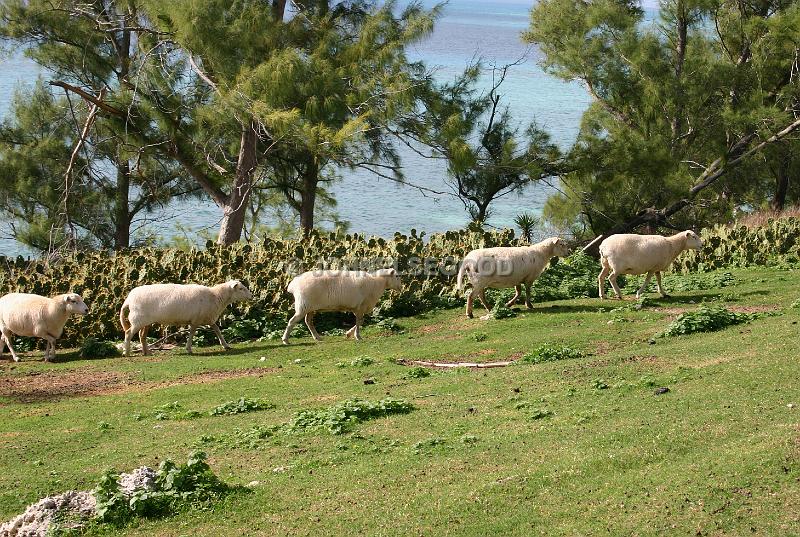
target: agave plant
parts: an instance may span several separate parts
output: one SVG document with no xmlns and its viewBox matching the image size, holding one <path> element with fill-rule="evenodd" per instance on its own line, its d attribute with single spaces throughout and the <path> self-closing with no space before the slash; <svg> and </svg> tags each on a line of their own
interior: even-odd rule
<svg viewBox="0 0 800 537">
<path fill-rule="evenodd" d="M 529 212 L 519 214 L 515 217 L 514 222 L 519 229 L 522 237 L 527 243 L 532 243 L 533 239 L 533 234 L 535 230 L 541 223 L 541 219 Z"/>
</svg>

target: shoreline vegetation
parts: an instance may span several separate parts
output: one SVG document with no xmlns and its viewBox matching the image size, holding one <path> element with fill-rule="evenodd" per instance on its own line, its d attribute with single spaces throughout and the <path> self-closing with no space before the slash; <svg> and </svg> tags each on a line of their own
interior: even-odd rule
<svg viewBox="0 0 800 537">
<path fill-rule="evenodd" d="M 233 305 L 220 317 L 226 338 L 235 341 L 278 339 L 291 310 L 292 298 L 284 289 L 292 277 L 305 271 L 319 269 L 373 270 L 394 267 L 403 279 L 403 291 L 388 293 L 371 315 L 372 322 L 393 325 L 397 319 L 464 304 L 464 295 L 456 290 L 456 275 L 461 259 L 474 248 L 528 244 L 511 230 L 483 231 L 476 228 L 427 236 L 395 234 L 392 239 L 314 232 L 305 238 L 286 240 L 267 239 L 256 245 L 242 243 L 224 247 L 209 241 L 204 249 L 171 249 L 147 248 L 113 252 L 78 251 L 51 261 L 0 258 L 0 292 L 31 292 L 48 296 L 70 291 L 80 292 L 94 313 L 67 325 L 61 342 L 78 346 L 86 336 L 102 341 L 121 338 L 118 315 L 124 297 L 135 286 L 167 282 L 187 282 L 211 285 L 232 279 L 242 280 L 254 293 L 254 301 Z M 684 252 L 673 263 L 672 270 L 679 273 L 704 272 L 730 267 L 765 266 L 796 266 L 800 261 L 800 221 L 791 210 L 786 217 L 764 219 L 766 224 L 756 227 L 718 225 L 701 231 L 703 250 Z M 579 252 L 552 264 L 534 284 L 532 292 L 533 301 L 597 297 L 596 279 L 601 269 L 596 260 Z M 339 331 L 351 317 L 344 314 L 323 314 L 320 318 L 321 331 Z M 200 345 L 216 341 L 210 330 L 200 329 L 197 340 Z M 509 291 L 491 291 L 491 303 L 510 299 Z M 304 325 L 295 328 L 298 334 L 307 335 Z"/>
</svg>

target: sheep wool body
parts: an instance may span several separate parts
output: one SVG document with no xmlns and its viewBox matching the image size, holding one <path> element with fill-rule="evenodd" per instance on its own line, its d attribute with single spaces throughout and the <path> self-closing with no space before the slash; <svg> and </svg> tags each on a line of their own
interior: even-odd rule
<svg viewBox="0 0 800 537">
<path fill-rule="evenodd" d="M 552 237 L 531 246 L 484 248 L 473 250 L 467 254 L 462 263 L 457 278 L 457 286 L 459 290 L 463 289 L 466 275 L 473 287 L 472 293 L 467 297 L 466 316 L 472 318 L 474 297 L 477 296 L 488 312 L 490 310 L 485 295 L 485 288 L 515 288 L 515 296 L 506 304 L 509 308 L 520 298 L 523 285 L 526 292 L 526 306 L 531 310 L 530 287 L 546 268 L 553 257 L 562 257 L 569 254 L 568 246 L 561 238 Z"/>
<path fill-rule="evenodd" d="M 215 332 L 222 346 L 228 350 L 229 347 L 216 323 L 223 311 L 234 302 L 253 298 L 250 292 L 240 281 L 234 280 L 211 287 L 194 284 L 156 284 L 137 287 L 130 292 L 120 311 L 120 321 L 125 334 L 125 354 L 130 355 L 130 341 L 134 334 L 139 333 L 144 355 L 149 353 L 146 342 L 146 336 L 149 326 L 156 323 L 166 326 L 180 326 L 189 325 L 190 334 L 187 340 L 187 352 L 191 354 L 193 337 L 196 327 L 210 325 Z"/>
<path fill-rule="evenodd" d="M 692 231 L 684 231 L 668 237 L 656 235 L 620 234 L 610 236 L 601 242 L 599 248 L 602 270 L 598 278 L 599 292 L 600 298 L 605 298 L 605 279 L 607 276 L 618 298 L 623 299 L 617 281 L 617 276 L 623 274 L 637 275 L 647 274 L 645 281 L 636 294 L 637 299 L 644 293 L 653 275 L 656 276 L 658 291 L 663 296 L 667 296 L 662 287 L 661 280 L 661 272 L 667 269 L 678 255 L 687 249 L 702 249 L 702 241 L 698 235 Z"/>
<path fill-rule="evenodd" d="M 347 332 L 347 336 L 355 335 L 356 339 L 360 339 L 360 327 L 366 314 L 371 312 L 386 289 L 400 290 L 402 286 L 401 282 L 394 269 L 382 269 L 374 272 L 337 270 L 306 272 L 294 278 L 286 288 L 295 298 L 295 313 L 289 322 L 282 338 L 283 344 L 288 344 L 288 339 L 292 329 L 303 318 L 315 340 L 321 339 L 313 323 L 313 314 L 319 311 L 337 311 L 352 312 L 356 317 L 356 325 Z"/>
<path fill-rule="evenodd" d="M 0 353 L 8 346 L 14 360 L 20 361 L 12 345 L 13 335 L 42 338 L 48 342 L 44 357 L 45 362 L 55 357 L 55 341 L 62 335 L 64 327 L 69 316 L 73 314 L 84 315 L 88 313 L 88 308 L 80 295 L 70 293 L 50 298 L 34 294 L 18 293 L 11 293 L 0 298 L 0 332 L 2 336 L 0 340 Z"/>
</svg>

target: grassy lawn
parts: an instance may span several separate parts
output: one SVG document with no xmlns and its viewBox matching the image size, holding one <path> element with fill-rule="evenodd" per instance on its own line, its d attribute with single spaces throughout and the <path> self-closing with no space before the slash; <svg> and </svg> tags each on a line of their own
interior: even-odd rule
<svg viewBox="0 0 800 537">
<path fill-rule="evenodd" d="M 161 520 L 141 521 L 113 534 L 195 536 L 313 534 L 420 535 L 619 535 L 800 534 L 800 310 L 788 307 L 800 296 L 800 270 L 732 270 L 736 283 L 733 287 L 680 293 L 642 310 L 611 312 L 621 303 L 594 299 L 542 303 L 510 320 L 467 320 L 460 309 L 399 321 L 406 331 L 397 335 L 368 327 L 361 343 L 330 336 L 318 344 L 302 337 L 286 348 L 278 342 L 242 344 L 226 355 L 217 347 L 197 348 L 193 357 L 177 350 L 149 356 L 86 361 L 62 350 L 60 363 L 44 364 L 32 353 L 23 363 L 0 362 L 0 519 L 8 519 L 42 496 L 71 489 L 90 489 L 108 466 L 124 471 L 170 458 L 182 463 L 192 449 L 204 449 L 216 474 L 232 484 L 260 483 L 249 493 L 233 494 L 208 511 L 192 510 Z M 324 407 L 355 397 L 378 401 L 389 396 L 414 403 L 414 412 L 363 422 L 342 436 L 324 432 L 278 433 L 259 440 L 246 436 L 251 427 L 284 424 L 299 410 Z M 776 310 L 781 313 L 717 332 L 651 340 L 679 313 L 706 300 L 742 311 Z M 397 359 L 482 362 L 517 358 L 544 343 L 564 344 L 585 352 L 583 358 L 489 369 L 434 370 L 428 377 L 408 378 L 410 367 L 396 363 Z M 275 408 L 231 416 L 207 416 L 212 407 L 243 396 L 267 399 Z M 159 406 L 175 402 L 205 415 L 194 419 L 155 419 Z M 348 365 L 363 355 L 375 359 L 368 367 Z M 670 391 L 656 396 L 659 386 Z"/>
</svg>

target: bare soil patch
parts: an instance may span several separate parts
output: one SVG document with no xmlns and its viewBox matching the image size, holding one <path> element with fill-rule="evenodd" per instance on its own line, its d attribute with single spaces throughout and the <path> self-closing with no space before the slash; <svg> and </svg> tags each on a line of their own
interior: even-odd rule
<svg viewBox="0 0 800 537">
<path fill-rule="evenodd" d="M 0 396 L 10 398 L 23 403 L 31 403 L 80 396 L 94 396 L 161 388 L 186 384 L 206 384 L 229 379 L 253 376 L 260 376 L 275 371 L 275 368 L 253 368 L 234 370 L 212 370 L 183 376 L 165 381 L 155 382 L 147 382 L 135 381 L 132 374 L 94 370 L 87 367 L 63 372 L 32 372 L 24 375 L 0 376 Z"/>
</svg>

